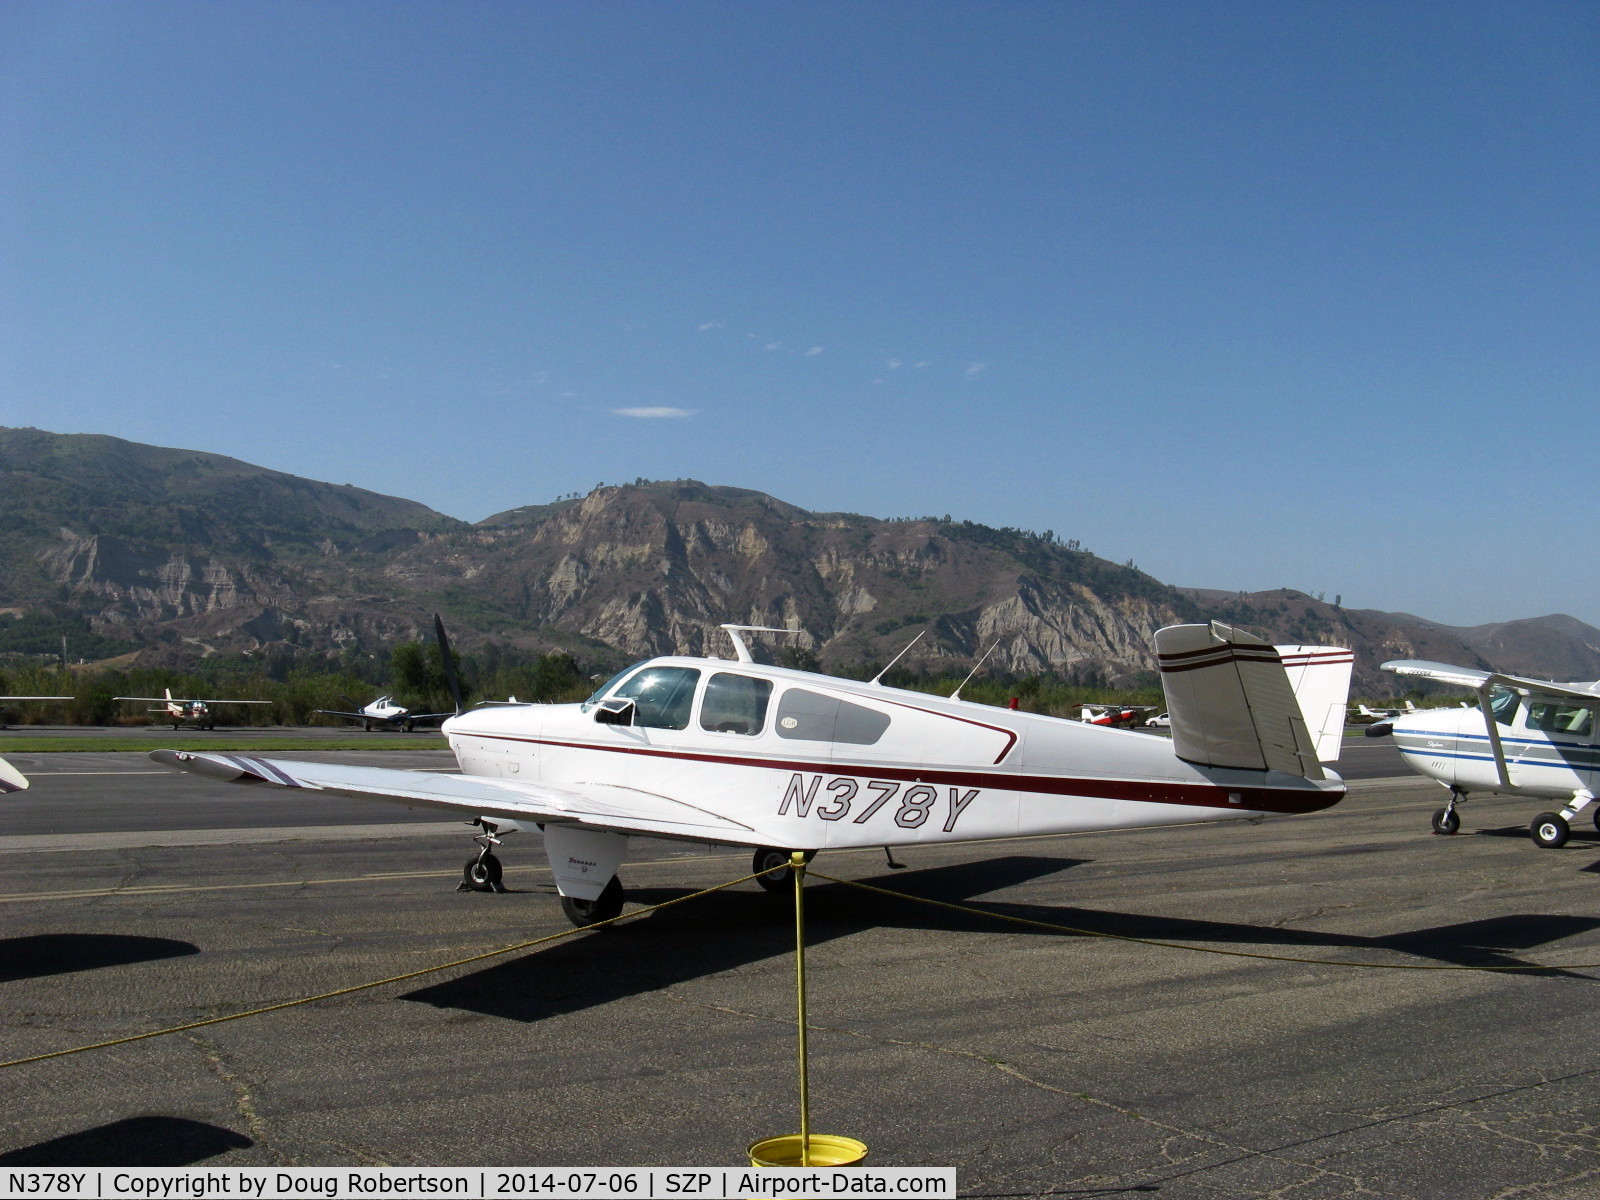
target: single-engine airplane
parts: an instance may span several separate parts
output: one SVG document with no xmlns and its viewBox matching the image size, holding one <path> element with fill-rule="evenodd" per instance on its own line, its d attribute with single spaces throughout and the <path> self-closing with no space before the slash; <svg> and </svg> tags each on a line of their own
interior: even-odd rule
<svg viewBox="0 0 1600 1200">
<path fill-rule="evenodd" d="M 1358 704 L 1349 718 L 1352 722 L 1362 722 L 1375 723 L 1389 721 L 1404 714 L 1417 712 L 1416 707 L 1412 701 L 1406 700 L 1403 708 L 1385 708 L 1373 709 L 1364 704 Z"/>
<path fill-rule="evenodd" d="M 381 727 L 412 732 L 416 724 L 423 722 L 440 721 L 457 714 L 453 712 L 427 713 L 417 713 L 396 703 L 391 695 L 383 695 L 354 712 L 331 710 L 314 710 L 320 714 L 362 721 L 364 730 L 371 731 L 375 722 Z"/>
<path fill-rule="evenodd" d="M 1596 713 L 1600 706 L 1600 682 L 1563 683 L 1416 660 L 1397 660 L 1381 664 L 1382 670 L 1473 689 L 1479 696 L 1479 708 L 1449 708 L 1412 711 L 1368 727 L 1367 736 L 1391 735 L 1407 765 L 1450 790 L 1450 799 L 1431 819 L 1434 833 L 1449 835 L 1460 830 L 1458 807 L 1473 790 L 1566 801 L 1561 810 L 1539 813 L 1529 825 L 1530 837 L 1540 847 L 1555 848 L 1564 845 L 1570 836 L 1570 822 L 1594 801 L 1600 782 L 1600 748 L 1596 734 Z M 1600 829 L 1599 808 L 1593 816 Z"/>
<path fill-rule="evenodd" d="M 1157 711 L 1157 706 L 1136 706 L 1101 704 L 1082 704 L 1080 708 L 1079 720 L 1087 724 L 1124 728 L 1132 728 L 1142 723 L 1145 714 Z"/>
<path fill-rule="evenodd" d="M 120 701 L 141 701 L 155 703 L 161 706 L 147 711 L 163 714 L 172 722 L 175 731 L 186 722 L 207 730 L 215 730 L 216 718 L 210 707 L 217 705 L 265 704 L 270 702 L 263 700 L 216 699 L 182 699 L 173 697 L 170 688 L 165 688 L 163 697 L 118 696 L 112 699 Z"/>
<path fill-rule="evenodd" d="M 221 780 L 441 807 L 470 817 L 481 850 L 463 869 L 463 887 L 498 892 L 503 868 L 492 852 L 510 832 L 538 826 L 567 918 L 581 926 L 616 917 L 624 896 L 617 873 L 632 834 L 750 847 L 764 887 L 783 889 L 791 851 L 907 845 L 1266 817 L 1323 810 L 1343 798 L 1343 780 L 1323 767 L 1338 755 L 1353 656 L 1346 648 L 1273 645 L 1215 622 L 1161 629 L 1154 638 L 1172 722 L 1172 740 L 754 662 L 743 633 L 797 631 L 727 625 L 735 658 L 660 657 L 624 669 L 581 704 L 479 708 L 455 714 L 442 725 L 460 766 L 459 775 L 170 750 L 152 752 L 154 761 Z"/>
</svg>

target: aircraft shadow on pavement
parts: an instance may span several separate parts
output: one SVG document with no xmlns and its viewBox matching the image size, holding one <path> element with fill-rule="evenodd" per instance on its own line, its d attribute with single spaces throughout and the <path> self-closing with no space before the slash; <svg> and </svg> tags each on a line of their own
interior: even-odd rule
<svg viewBox="0 0 1600 1200">
<path fill-rule="evenodd" d="M 404 999 L 531 1023 L 792 953 L 794 928 L 788 897 L 743 888 L 716 893 L 598 933 L 585 935 L 464 976 L 403 995 Z M 806 888 L 808 946 L 816 946 L 884 924 L 954 920 L 961 929 L 991 930 L 994 923 L 818 882 Z M 1075 866 L 1084 860 L 1015 856 L 914 872 L 916 888 L 939 900 L 958 902 Z M 652 905 L 693 893 L 691 888 L 629 889 L 629 900 Z M 912 871 L 873 881 L 911 889 Z M 885 919 L 884 904 L 898 905 L 895 917 Z"/>
<path fill-rule="evenodd" d="M 0 1153 L 0 1167 L 182 1167 L 213 1158 L 230 1150 L 246 1148 L 254 1144 L 250 1138 L 226 1128 L 185 1118 L 141 1115 Z"/>
<path fill-rule="evenodd" d="M 0 939 L 0 982 L 5 982 L 183 956 L 199 953 L 199 947 L 191 943 L 158 937 L 103 934 L 59 933 Z"/>
<path fill-rule="evenodd" d="M 969 899 L 1047 875 L 1087 861 L 1015 856 L 862 880 L 915 896 L 963 905 L 978 911 L 963 913 L 820 882 L 806 889 L 808 947 L 882 926 L 981 934 L 1027 934 L 1068 938 L 1107 935 L 1281 952 L 1290 957 L 1323 957 L 1326 950 L 1384 952 L 1370 955 L 1373 962 L 1395 962 L 1394 952 L 1458 966 L 1535 967 L 1516 955 L 1600 927 L 1600 918 L 1522 913 L 1374 937 L 1232 922 Z M 793 952 L 793 929 L 787 904 L 778 897 L 741 891 L 718 893 L 656 914 L 403 995 L 403 999 L 526 1022 L 585 1009 Z M 689 889 L 638 889 L 629 898 L 647 905 L 690 893 Z M 1004 916 L 1072 927 L 1083 934 L 1019 925 L 991 918 Z"/>
</svg>

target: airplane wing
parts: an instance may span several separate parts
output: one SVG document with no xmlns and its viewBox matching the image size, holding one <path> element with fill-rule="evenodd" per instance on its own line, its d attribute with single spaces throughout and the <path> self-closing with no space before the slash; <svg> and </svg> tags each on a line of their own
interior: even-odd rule
<svg viewBox="0 0 1600 1200">
<path fill-rule="evenodd" d="M 1405 676 L 1419 677 L 1477 690 L 1491 673 L 1485 671 L 1420 660 L 1394 660 L 1381 664 L 1381 669 Z"/>
<path fill-rule="evenodd" d="M 356 720 L 377 720 L 383 718 L 375 718 L 368 714 L 331 710 L 314 710 L 315 713 L 322 715 L 331 715 Z"/>
<path fill-rule="evenodd" d="M 0 702 L 19 701 L 63 701 L 76 699 L 72 696 L 33 696 L 7 695 L 0 697 Z"/>
<path fill-rule="evenodd" d="M 113 700 L 124 701 L 142 701 L 166 704 L 267 704 L 272 702 L 264 700 L 220 699 L 191 699 L 172 697 L 115 696 Z"/>
<path fill-rule="evenodd" d="M 1592 705 L 1600 703 L 1600 683 L 1568 683 L 1458 667 L 1437 663 L 1412 660 L 1398 660 L 1381 664 L 1381 668 L 1398 674 L 1416 676 L 1482 691 L 1488 686 L 1501 685 L 1526 692 L 1583 701 Z"/>
<path fill-rule="evenodd" d="M 15 791 L 25 790 L 30 786 L 27 778 L 7 761 L 0 757 L 0 794 Z"/>
<path fill-rule="evenodd" d="M 148 757 L 164 765 L 222 781 L 272 785 L 441 808 L 472 816 L 487 814 L 543 822 L 571 822 L 610 831 L 674 836 L 745 845 L 765 844 L 751 827 L 703 809 L 653 793 L 603 784 L 573 784 L 560 787 L 499 779 L 210 753 L 157 749 Z"/>
</svg>

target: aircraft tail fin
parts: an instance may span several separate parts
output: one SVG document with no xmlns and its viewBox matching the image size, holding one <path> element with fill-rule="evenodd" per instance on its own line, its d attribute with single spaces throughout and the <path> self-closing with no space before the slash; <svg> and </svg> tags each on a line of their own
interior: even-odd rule
<svg viewBox="0 0 1600 1200">
<path fill-rule="evenodd" d="M 1275 647 L 1259 638 L 1215 621 L 1207 625 L 1171 626 L 1156 632 L 1155 641 L 1176 754 L 1189 762 L 1224 768 L 1279 771 L 1315 780 L 1327 777 L 1321 763 L 1336 758 L 1352 657 L 1350 651 L 1332 647 Z"/>
<path fill-rule="evenodd" d="M 1340 647 L 1298 645 L 1280 645 L 1276 647 L 1321 762 L 1326 764 L 1338 762 L 1342 746 L 1349 688 L 1353 667 L 1353 650 Z"/>
</svg>

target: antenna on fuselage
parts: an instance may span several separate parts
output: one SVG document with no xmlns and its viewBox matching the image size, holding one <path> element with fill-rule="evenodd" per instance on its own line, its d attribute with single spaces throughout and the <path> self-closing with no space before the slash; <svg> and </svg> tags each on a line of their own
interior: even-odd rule
<svg viewBox="0 0 1600 1200">
<path fill-rule="evenodd" d="M 873 684 L 879 684 L 885 674 L 902 657 L 906 654 L 927 631 L 925 629 L 920 632 L 868 683 Z"/>
<path fill-rule="evenodd" d="M 763 632 L 785 634 L 798 634 L 806 632 L 800 629 L 784 629 L 765 627 L 746 626 L 733 624 L 724 624 L 719 627 L 727 631 L 734 646 L 737 662 L 753 663 L 754 661 L 749 649 L 743 639 L 739 636 L 741 632 Z"/>
<path fill-rule="evenodd" d="M 961 690 L 976 675 L 988 658 L 998 646 L 998 640 L 982 656 L 969 674 L 955 690 L 949 698 L 953 700 L 959 699 Z"/>
</svg>

